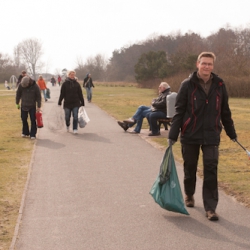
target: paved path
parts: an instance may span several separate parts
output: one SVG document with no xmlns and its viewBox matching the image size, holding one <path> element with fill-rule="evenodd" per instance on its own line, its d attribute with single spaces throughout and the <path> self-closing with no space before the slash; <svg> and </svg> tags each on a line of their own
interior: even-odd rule
<svg viewBox="0 0 250 250">
<path fill-rule="evenodd" d="M 39 130 L 38 138 L 33 155 L 30 176 L 27 189 L 25 193 L 24 206 L 21 207 L 19 221 L 16 232 L 17 236 L 13 240 L 11 249 L 28 250 L 134 250 L 199 249 L 250 249 L 250 210 L 240 205 L 231 198 L 220 192 L 220 201 L 217 211 L 220 216 L 219 222 L 211 222 L 206 220 L 201 198 L 201 180 L 197 182 L 196 207 L 188 209 L 190 216 L 169 212 L 160 208 L 148 193 L 157 175 L 162 157 L 163 152 L 145 141 L 143 136 L 133 135 L 123 132 L 112 117 L 93 104 L 87 104 L 86 109 L 91 121 L 84 129 L 80 129 L 79 134 L 67 133 L 65 128 L 62 109 L 57 106 L 59 87 L 53 87 L 51 91 L 52 98 L 44 106 L 43 116 L 45 127 Z M 177 166 L 181 185 L 183 179 L 182 168 L 178 163 Z"/>
</svg>

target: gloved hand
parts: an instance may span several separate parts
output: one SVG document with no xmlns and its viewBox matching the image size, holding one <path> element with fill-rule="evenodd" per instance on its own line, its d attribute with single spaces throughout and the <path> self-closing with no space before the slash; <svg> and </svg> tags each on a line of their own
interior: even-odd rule
<svg viewBox="0 0 250 250">
<path fill-rule="evenodd" d="M 173 139 L 168 139 L 168 145 L 170 146 L 174 145 L 176 141 L 172 140 Z"/>
<path fill-rule="evenodd" d="M 233 139 L 230 139 L 234 142 L 238 141 L 237 140 L 237 137 Z"/>
<path fill-rule="evenodd" d="M 18 104 L 16 104 L 17 109 L 20 109 L 20 105 Z"/>
</svg>

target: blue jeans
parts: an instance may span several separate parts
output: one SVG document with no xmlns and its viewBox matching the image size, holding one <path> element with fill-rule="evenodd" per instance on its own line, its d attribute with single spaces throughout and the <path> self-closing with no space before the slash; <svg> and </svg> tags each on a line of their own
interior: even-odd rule
<svg viewBox="0 0 250 250">
<path fill-rule="evenodd" d="M 36 107 L 34 107 L 25 112 L 21 107 L 21 117 L 23 125 L 22 130 L 22 134 L 32 137 L 36 137 L 37 130 L 36 117 Z M 29 131 L 28 119 L 28 115 L 30 116 L 31 128 Z"/>
<path fill-rule="evenodd" d="M 158 125 L 157 120 L 162 118 L 162 119 L 166 118 L 166 114 L 164 112 L 160 111 L 152 111 L 147 114 L 147 117 L 151 130 L 152 133 L 155 134 L 159 133 L 159 129 Z"/>
<path fill-rule="evenodd" d="M 134 130 L 135 132 L 140 133 L 141 128 L 142 126 L 143 120 L 151 110 L 152 109 L 148 106 L 139 106 L 137 110 L 133 116 L 132 118 L 136 121 L 136 126 Z"/>
<path fill-rule="evenodd" d="M 73 115 L 73 130 L 77 130 L 78 128 L 78 113 L 79 107 L 75 107 L 71 109 L 67 108 L 64 108 L 65 114 L 65 118 L 66 126 L 69 127 L 70 125 L 71 112 Z"/>
<path fill-rule="evenodd" d="M 46 96 L 46 90 L 44 89 L 45 90 L 41 90 L 41 91 L 43 94 L 45 101 L 47 99 Z"/>
<path fill-rule="evenodd" d="M 92 87 L 90 88 L 86 87 L 87 97 L 88 101 L 91 101 L 92 99 Z"/>
</svg>

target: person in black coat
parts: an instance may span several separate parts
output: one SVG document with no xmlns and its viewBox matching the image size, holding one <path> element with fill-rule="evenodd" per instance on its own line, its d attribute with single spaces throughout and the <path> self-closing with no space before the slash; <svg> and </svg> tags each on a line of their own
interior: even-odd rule
<svg viewBox="0 0 250 250">
<path fill-rule="evenodd" d="M 200 149 L 202 150 L 203 156 L 203 176 L 204 174 L 202 191 L 203 203 L 207 218 L 212 221 L 219 219 L 216 209 L 218 202 L 218 189 L 217 170 L 219 154 L 220 135 L 222 130 L 222 125 L 231 140 L 236 141 L 237 137 L 229 106 L 226 86 L 223 80 L 212 72 L 215 60 L 215 55 L 211 52 L 202 52 L 198 57 L 196 65 L 198 70 L 192 74 L 182 82 L 176 98 L 175 111 L 168 137 L 169 139 L 169 145 L 173 145 L 180 133 L 180 138 L 182 149 L 182 155 L 184 162 L 184 190 L 186 195 L 185 200 L 186 206 L 191 207 L 195 206 L 194 196 L 196 185 L 196 175 Z"/>
<path fill-rule="evenodd" d="M 91 102 L 92 100 L 92 89 L 94 86 L 91 76 L 92 75 L 88 73 L 84 79 L 83 86 L 86 89 L 88 102 Z"/>
<path fill-rule="evenodd" d="M 73 133 L 76 134 L 78 133 L 78 113 L 79 107 L 84 106 L 84 100 L 82 90 L 80 85 L 76 80 L 75 75 L 75 71 L 69 71 L 68 76 L 62 85 L 58 103 L 61 107 L 62 101 L 63 100 L 64 100 L 63 109 L 64 107 L 65 115 L 65 119 L 67 130 L 69 133 L 70 122 L 71 112 L 73 115 Z"/>
</svg>

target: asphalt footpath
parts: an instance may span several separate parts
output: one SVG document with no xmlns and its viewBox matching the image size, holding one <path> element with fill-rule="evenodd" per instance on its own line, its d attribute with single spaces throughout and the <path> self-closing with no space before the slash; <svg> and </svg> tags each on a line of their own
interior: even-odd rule
<svg viewBox="0 0 250 250">
<path fill-rule="evenodd" d="M 198 178 L 195 199 L 195 208 L 188 208 L 189 216 L 165 210 L 155 203 L 149 192 L 157 176 L 164 151 L 153 144 L 147 135 L 148 131 L 144 130 L 140 135 L 134 135 L 123 131 L 117 124 L 115 119 L 95 105 L 93 92 L 93 103 L 86 103 L 85 109 L 89 116 L 90 121 L 85 128 L 79 129 L 77 136 L 72 133 L 72 124 L 70 132 L 66 132 L 63 109 L 57 105 L 60 86 L 51 87 L 51 99 L 43 105 L 43 115 L 44 127 L 39 130 L 31 161 L 27 184 L 23 196 L 20 212 L 10 250 L 131 250 L 202 249 L 250 249 L 250 210 L 237 202 L 231 197 L 220 191 L 220 198 L 217 212 L 221 218 L 216 222 L 208 221 L 205 215 L 201 196 L 202 182 Z M 176 162 L 180 183 L 183 191 L 183 173 L 181 164 Z M 162 137 L 166 136 L 167 131 L 162 131 Z"/>
</svg>

